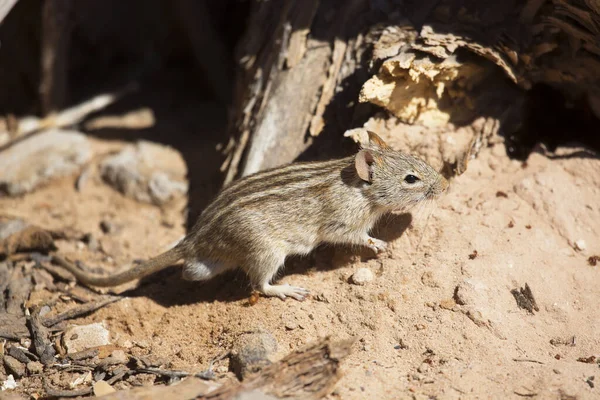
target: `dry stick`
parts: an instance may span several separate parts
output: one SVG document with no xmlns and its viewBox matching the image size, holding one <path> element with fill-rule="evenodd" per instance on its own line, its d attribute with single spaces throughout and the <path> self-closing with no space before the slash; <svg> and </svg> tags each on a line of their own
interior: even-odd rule
<svg viewBox="0 0 600 400">
<path fill-rule="evenodd" d="M 513 358 L 513 361 L 518 362 L 529 362 L 534 363 L 541 364 L 543 365 L 544 363 L 540 361 L 531 359 L 525 359 L 517 358 Z"/>
<path fill-rule="evenodd" d="M 40 360 L 44 365 L 48 365 L 54 362 L 55 351 L 49 338 L 49 332 L 43 324 L 39 316 L 39 309 L 35 308 L 28 319 L 30 326 L 33 342 L 36 352 L 40 358 Z"/>
<path fill-rule="evenodd" d="M 1 1 L 0 2 L 0 22 L 2 22 L 16 3 L 17 3 L 18 0 L 3 0 Z"/>
<path fill-rule="evenodd" d="M 82 389 L 78 390 L 63 390 L 52 388 L 48 383 L 45 377 L 43 379 L 43 386 L 47 396 L 52 397 L 56 397 L 60 398 L 65 397 L 73 397 L 84 396 L 92 393 L 92 387 Z"/>
<path fill-rule="evenodd" d="M 5 150 L 18 141 L 18 140 L 33 134 L 41 132 L 51 128 L 62 128 L 74 125 L 80 122 L 91 113 L 104 109 L 109 105 L 115 102 L 122 97 L 122 96 L 138 88 L 136 84 L 132 84 L 127 86 L 122 90 L 111 93 L 101 94 L 70 108 L 64 110 L 56 114 L 52 114 L 43 118 L 39 118 L 31 116 L 19 119 L 16 130 L 6 142 L 0 144 L 0 151 Z"/>
<path fill-rule="evenodd" d="M 47 318 L 43 320 L 43 324 L 47 327 L 51 327 L 56 324 L 65 320 L 76 318 L 89 313 L 97 310 L 107 305 L 115 302 L 122 299 L 124 297 L 114 296 L 106 296 L 105 298 L 99 301 L 86 303 L 68 310 L 53 317 Z"/>
<path fill-rule="evenodd" d="M 278 362 L 266 367 L 254 377 L 240 384 L 223 386 L 216 390 L 198 399 L 222 400 L 232 398 L 241 393 L 253 390 L 259 390 L 264 393 L 280 398 L 320 399 L 330 393 L 341 376 L 339 369 L 341 361 L 350 354 L 353 341 L 332 342 L 330 338 L 326 338 L 321 341 L 308 346 L 303 349 L 293 352 Z"/>
</svg>

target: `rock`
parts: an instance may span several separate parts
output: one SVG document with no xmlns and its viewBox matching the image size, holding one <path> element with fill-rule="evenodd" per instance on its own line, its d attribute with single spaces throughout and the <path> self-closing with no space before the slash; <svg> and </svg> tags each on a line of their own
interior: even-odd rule
<svg viewBox="0 0 600 400">
<path fill-rule="evenodd" d="M 103 323 L 94 323 L 94 324 L 79 326 L 73 326 L 65 330 L 63 339 L 65 348 L 69 354 L 85 350 L 91 348 L 110 344 L 109 337 L 109 331 L 104 327 Z"/>
<path fill-rule="evenodd" d="M 241 334 L 238 338 L 232 349 L 231 362 L 231 366 L 239 379 L 243 379 L 250 374 L 258 371 L 272 362 L 271 357 L 277 352 L 277 342 L 275 338 L 271 333 L 264 331 L 255 331 Z"/>
<path fill-rule="evenodd" d="M 236 400 L 276 400 L 277 398 L 267 394 L 263 393 L 263 392 L 256 389 L 252 389 L 254 390 L 245 391 L 237 394 L 233 399 Z"/>
<path fill-rule="evenodd" d="M 92 155 L 91 145 L 86 137 L 80 132 L 55 129 L 35 135 L 17 143 L 3 152 L 0 158 L 0 193 L 12 196 L 20 195 L 32 191 L 39 186 L 57 178 L 73 174 L 80 170 L 82 166 L 90 160 Z"/>
<path fill-rule="evenodd" d="M 159 205 L 164 204 L 179 194 L 187 192 L 186 171 L 185 164 L 178 152 L 168 147 L 148 142 L 140 141 L 134 145 L 128 146 L 116 155 L 105 159 L 100 166 L 102 179 L 107 183 L 126 196 L 144 202 Z"/>
<path fill-rule="evenodd" d="M 370 269 L 366 268 L 359 268 L 359 269 L 355 271 L 353 275 L 351 277 L 351 282 L 357 285 L 364 285 L 369 282 L 371 282 L 374 278 L 374 276 Z"/>
<path fill-rule="evenodd" d="M 5 355 L 3 361 L 4 359 L 4 364 L 8 372 L 12 372 L 17 378 L 24 376 L 26 371 L 25 366 L 25 365 L 15 358 L 11 356 L 7 355 Z"/>
<path fill-rule="evenodd" d="M 8 354 L 12 357 L 25 364 L 31 361 L 27 356 L 23 350 L 15 346 L 11 346 L 8 350 Z"/>
<path fill-rule="evenodd" d="M 13 376 L 14 375 L 9 375 L 5 381 L 4 381 L 0 387 L 0 390 L 3 391 L 8 390 L 12 390 L 16 389 L 18 385 L 17 384 Z"/>
<path fill-rule="evenodd" d="M 433 288 L 437 288 L 440 286 L 434 275 L 432 271 L 425 271 L 421 277 L 421 281 L 423 285 Z"/>
<path fill-rule="evenodd" d="M 14 234 L 19 232 L 23 230 L 29 226 L 29 224 L 22 220 L 18 219 L 9 219 L 0 221 L 0 240 L 6 239 Z"/>
<path fill-rule="evenodd" d="M 115 350 L 111 353 L 110 357 L 114 360 L 115 363 L 122 364 L 126 364 L 129 360 L 129 358 L 123 350 Z"/>
<path fill-rule="evenodd" d="M 101 229 L 103 233 L 108 234 L 115 233 L 117 230 L 115 224 L 110 221 L 106 220 L 102 220 L 100 223 L 100 229 Z"/>
<path fill-rule="evenodd" d="M 101 380 L 99 381 L 94 383 L 93 387 L 93 391 L 95 396 L 98 397 L 112 393 L 116 392 L 116 390 L 105 381 Z"/>
<path fill-rule="evenodd" d="M 43 364 L 37 361 L 29 361 L 31 362 L 27 363 L 27 370 L 29 373 L 30 374 L 38 374 L 43 372 Z"/>
</svg>

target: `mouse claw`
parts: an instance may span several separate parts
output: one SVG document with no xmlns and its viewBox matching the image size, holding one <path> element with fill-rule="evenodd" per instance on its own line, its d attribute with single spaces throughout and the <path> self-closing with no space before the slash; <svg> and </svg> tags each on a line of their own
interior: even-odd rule
<svg viewBox="0 0 600 400">
<path fill-rule="evenodd" d="M 370 238 L 367 240 L 368 246 L 368 247 L 372 249 L 375 253 L 384 252 L 387 248 L 387 243 L 381 240 L 374 238 Z"/>
</svg>

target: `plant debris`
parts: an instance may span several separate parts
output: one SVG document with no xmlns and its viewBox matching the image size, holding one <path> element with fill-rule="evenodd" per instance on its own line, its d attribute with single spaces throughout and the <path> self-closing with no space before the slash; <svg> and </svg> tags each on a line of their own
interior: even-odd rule
<svg viewBox="0 0 600 400">
<path fill-rule="evenodd" d="M 577 359 L 577 361 L 583 363 L 592 364 L 596 362 L 596 357 L 592 355 L 593 356 L 585 357 L 581 357 Z"/>
<path fill-rule="evenodd" d="M 533 310 L 539 312 L 539 308 L 531 290 L 528 284 L 526 283 L 524 288 L 516 289 L 511 290 L 511 294 L 512 293 L 519 307 L 528 311 L 533 314 Z"/>
<path fill-rule="evenodd" d="M 588 264 L 591 266 L 596 266 L 600 260 L 600 256 L 598 255 L 593 255 L 588 258 Z"/>
</svg>

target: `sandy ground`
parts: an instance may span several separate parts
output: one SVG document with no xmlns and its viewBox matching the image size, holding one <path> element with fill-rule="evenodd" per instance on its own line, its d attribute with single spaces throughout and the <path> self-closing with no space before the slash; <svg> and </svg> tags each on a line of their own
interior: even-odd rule
<svg viewBox="0 0 600 400">
<path fill-rule="evenodd" d="M 433 207 L 417 210 L 411 215 L 386 218 L 379 227 L 379 237 L 391 240 L 391 251 L 376 257 L 367 249 L 359 253 L 346 248 L 321 248 L 311 257 L 289 261 L 280 281 L 309 288 L 313 297 L 303 302 L 264 297 L 250 307 L 248 282 L 242 273 L 232 273 L 203 284 L 183 282 L 176 267 L 146 279 L 123 300 L 73 322 L 78 324 L 105 321 L 114 342 L 135 355 L 154 354 L 168 360 L 167 367 L 192 371 L 206 370 L 210 360 L 228 350 L 242 332 L 259 328 L 272 332 L 278 342 L 278 357 L 328 334 L 340 339 L 355 338 L 353 352 L 343 364 L 343 376 L 331 398 L 353 399 L 442 398 L 600 398 L 600 365 L 576 360 L 600 355 L 600 266 L 590 266 L 587 257 L 600 254 L 600 160 L 595 154 L 566 147 L 549 156 L 534 152 L 525 164 L 507 158 L 502 143 L 483 150 L 464 175 L 452 180 L 449 192 Z M 159 208 L 122 197 L 94 174 L 82 192 L 74 190 L 75 177 L 61 180 L 18 199 L 0 199 L 1 212 L 21 217 L 47 228 L 72 227 L 96 236 L 109 257 L 77 243 L 57 242 L 62 254 L 111 271 L 133 259 L 146 258 L 166 248 L 185 234 L 185 198 Z M 523 288 L 528 283 L 540 309 L 531 313 L 518 307 L 511 290 Z M 350 283 L 349 277 L 361 266 L 373 270 L 374 280 L 361 287 Z M 123 147 L 123 141 L 92 140 L 96 154 Z M 231 380 L 227 359 L 216 364 L 216 371 Z M 118 229 L 107 234 L 100 229 L 100 221 L 109 221 Z M 576 250 L 575 241 L 585 241 L 585 250 Z"/>
</svg>

